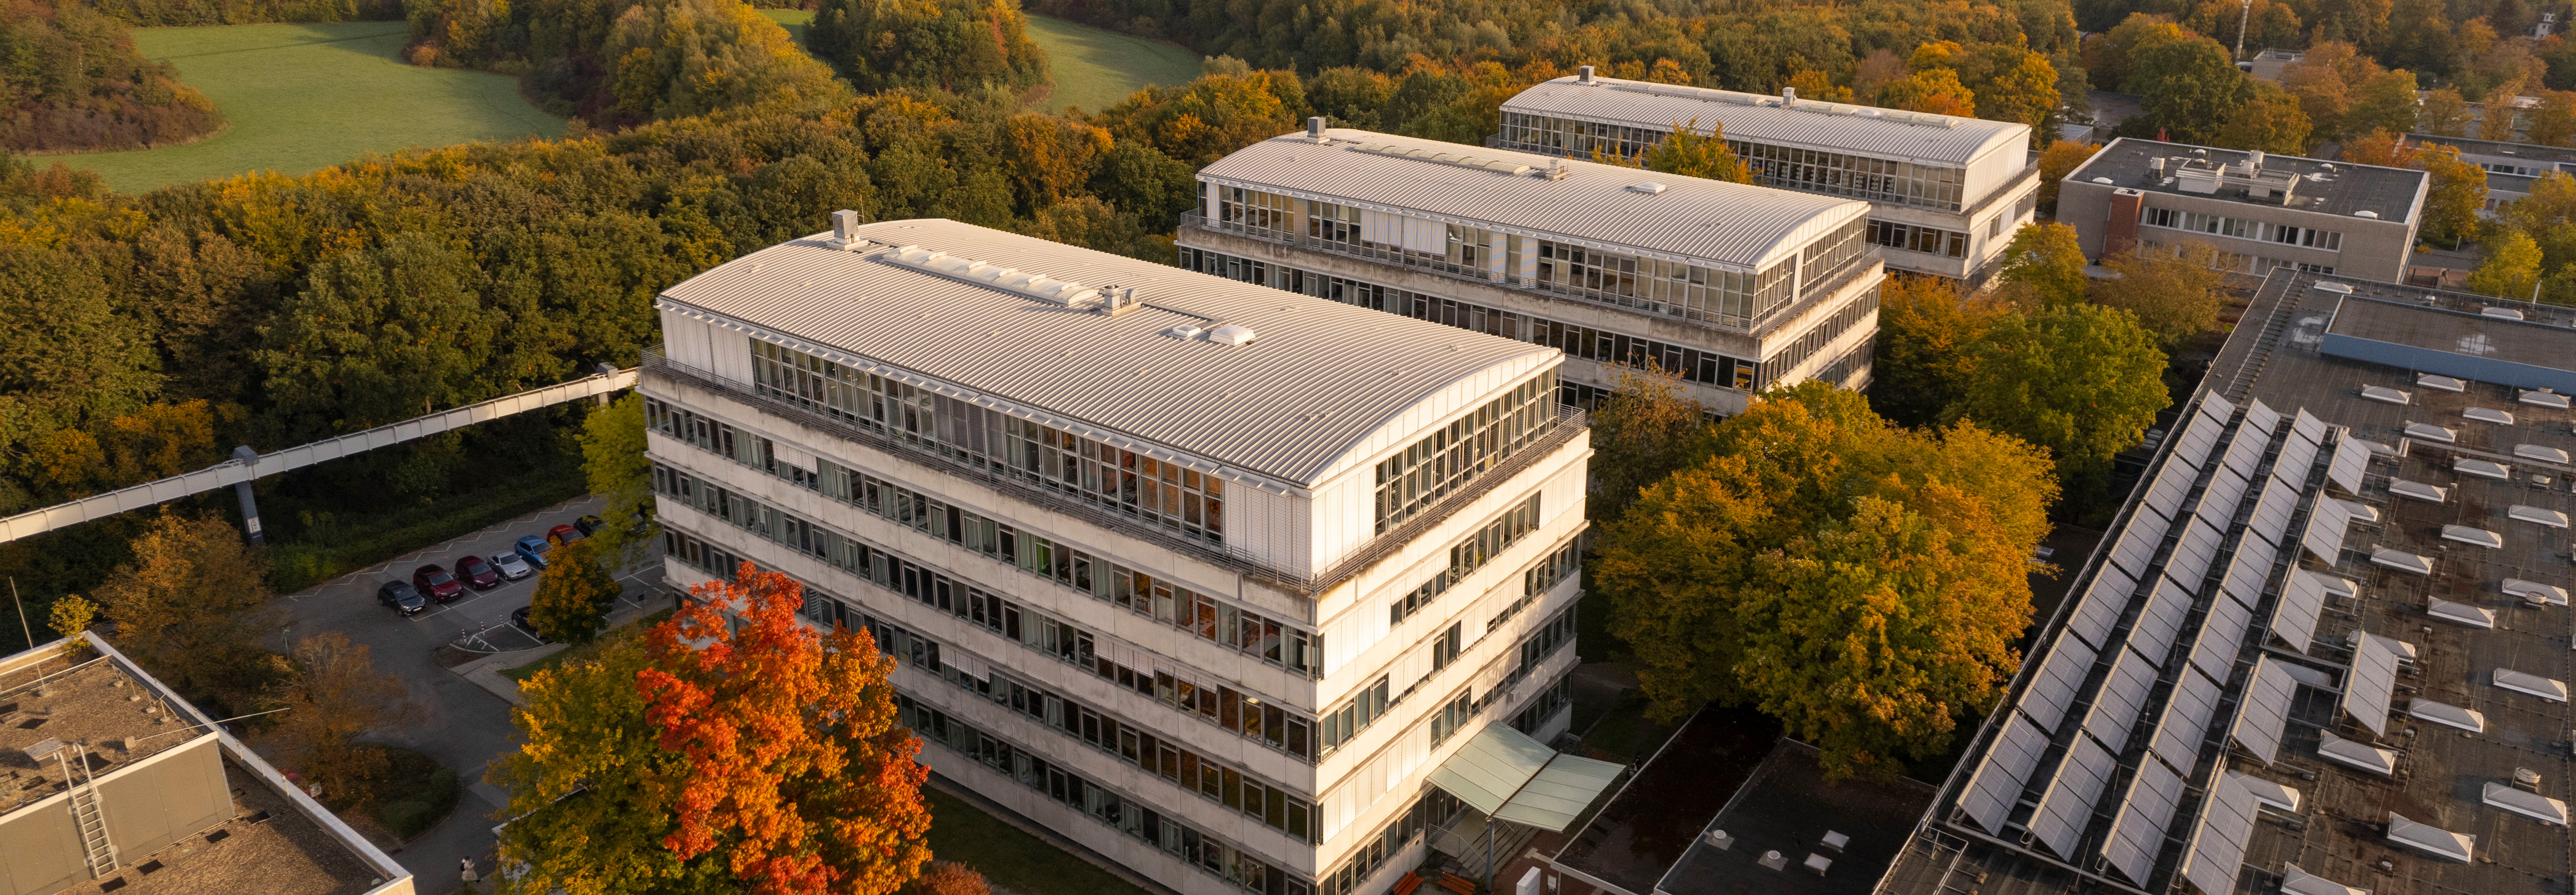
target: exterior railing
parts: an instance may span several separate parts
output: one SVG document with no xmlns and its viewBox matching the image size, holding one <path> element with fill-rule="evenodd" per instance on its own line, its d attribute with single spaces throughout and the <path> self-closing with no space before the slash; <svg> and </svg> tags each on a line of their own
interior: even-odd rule
<svg viewBox="0 0 2576 895">
<path fill-rule="evenodd" d="M 1585 430 L 1586 416 L 1582 411 L 1566 404 L 1521 448 L 1412 519 L 1380 535 L 1324 571 L 1307 575 L 1275 568 L 1235 548 L 1204 543 L 1026 479 L 963 460 L 924 444 L 889 435 L 807 407 L 796 401 L 669 358 L 661 347 L 645 351 L 641 371 L 712 391 L 839 437 L 942 469 L 951 476 L 979 483 L 1008 495 L 1252 577 L 1301 596 L 1312 597 L 1388 557 Z"/>
</svg>

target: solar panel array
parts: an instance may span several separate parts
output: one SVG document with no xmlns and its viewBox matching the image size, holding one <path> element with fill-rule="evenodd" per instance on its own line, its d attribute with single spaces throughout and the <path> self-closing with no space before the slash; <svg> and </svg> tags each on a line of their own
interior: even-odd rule
<svg viewBox="0 0 2576 895">
<path fill-rule="evenodd" d="M 2325 583 L 2295 568 L 2302 548 L 2330 565 L 2340 557 L 2348 512 L 2320 494 L 2327 478 L 2355 482 L 2370 453 L 2339 429 L 2303 411 L 2288 418 L 2257 401 L 2240 407 L 2213 393 L 2195 403 L 2082 586 L 2060 632 L 2048 645 L 1957 798 L 1961 816 L 1991 835 L 2025 839 L 2079 869 L 2105 865 L 2132 884 L 2146 887 L 2163 860 L 2204 891 L 2231 892 L 2255 808 L 2249 795 L 2218 778 L 2225 766 L 2210 747 L 2234 742 L 2268 761 L 2275 755 L 2296 683 L 2283 666 L 2260 655 L 2261 638 L 2277 635 L 2305 650 L 2325 599 Z"/>
</svg>

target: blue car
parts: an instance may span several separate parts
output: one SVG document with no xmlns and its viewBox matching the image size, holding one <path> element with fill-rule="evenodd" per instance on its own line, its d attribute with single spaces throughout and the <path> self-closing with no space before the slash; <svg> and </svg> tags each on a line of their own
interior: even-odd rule
<svg viewBox="0 0 2576 895">
<path fill-rule="evenodd" d="M 514 549 L 515 554 L 533 568 L 543 570 L 548 565 L 545 556 L 551 546 L 542 536 L 526 536 L 517 540 Z"/>
</svg>

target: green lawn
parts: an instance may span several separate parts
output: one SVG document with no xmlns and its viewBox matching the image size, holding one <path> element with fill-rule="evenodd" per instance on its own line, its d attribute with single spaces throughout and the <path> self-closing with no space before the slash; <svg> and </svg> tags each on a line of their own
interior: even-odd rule
<svg viewBox="0 0 2576 895">
<path fill-rule="evenodd" d="M 928 838 L 935 859 L 961 862 L 982 873 L 992 884 L 1025 895 L 1147 895 L 1142 890 L 1084 860 L 1076 858 L 956 797 L 926 786 L 922 789 L 934 820 Z"/>
<path fill-rule="evenodd" d="M 265 169 L 296 175 L 352 160 L 365 153 L 563 133 L 566 122 L 541 112 L 518 95 L 515 79 L 488 73 L 414 67 L 397 59 L 406 37 L 406 23 L 396 21 L 133 29 L 134 42 L 145 57 L 176 63 L 183 81 L 208 95 L 229 121 L 229 128 L 197 143 L 143 150 L 62 157 L 62 162 L 100 172 L 112 188 L 133 193 L 172 183 L 227 177 Z"/>
<path fill-rule="evenodd" d="M 1030 14 L 1028 35 L 1047 52 L 1055 89 L 1038 106 L 1047 112 L 1059 112 L 1071 105 L 1093 113 L 1109 107 L 1149 84 L 1182 85 L 1198 77 L 1202 62 L 1192 51 L 1176 45 L 1088 27 Z"/>
<path fill-rule="evenodd" d="M 765 8 L 756 11 L 782 26 L 790 35 L 799 47 L 804 47 L 808 32 L 814 16 L 814 11 L 798 9 L 773 9 Z"/>
</svg>

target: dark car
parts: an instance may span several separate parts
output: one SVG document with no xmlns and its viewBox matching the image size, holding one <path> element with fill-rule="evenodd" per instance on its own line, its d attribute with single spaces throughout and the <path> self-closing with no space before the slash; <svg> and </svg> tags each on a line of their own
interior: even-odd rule
<svg viewBox="0 0 2576 895">
<path fill-rule="evenodd" d="M 541 571 L 548 565 L 545 556 L 552 546 L 545 538 L 531 535 L 522 537 L 515 542 L 514 553 L 534 569 Z"/>
<path fill-rule="evenodd" d="M 427 606 L 427 602 L 413 586 L 401 581 L 388 581 L 380 585 L 377 593 L 379 602 L 384 605 L 396 609 L 406 617 L 421 613 Z"/>
<path fill-rule="evenodd" d="M 529 617 L 531 606 L 522 606 L 512 611 L 509 618 L 512 624 L 542 642 L 548 642 L 545 637 L 536 630 L 530 622 Z"/>
<path fill-rule="evenodd" d="M 458 558 L 454 562 L 455 574 L 469 585 L 479 590 L 494 588 L 502 583 L 503 577 L 493 566 L 481 557 L 469 554 Z"/>
<path fill-rule="evenodd" d="M 547 531 L 546 540 L 557 546 L 567 545 L 584 537 L 583 533 L 571 525 L 558 525 Z"/>
<path fill-rule="evenodd" d="M 450 602 L 462 594 L 464 589 L 461 582 L 440 565 L 432 564 L 416 568 L 412 578 L 413 586 L 432 599 L 442 603 Z"/>
<path fill-rule="evenodd" d="M 598 515 L 586 515 L 579 518 L 572 524 L 574 529 L 585 537 L 592 535 L 600 528 L 605 524 Z"/>
</svg>

